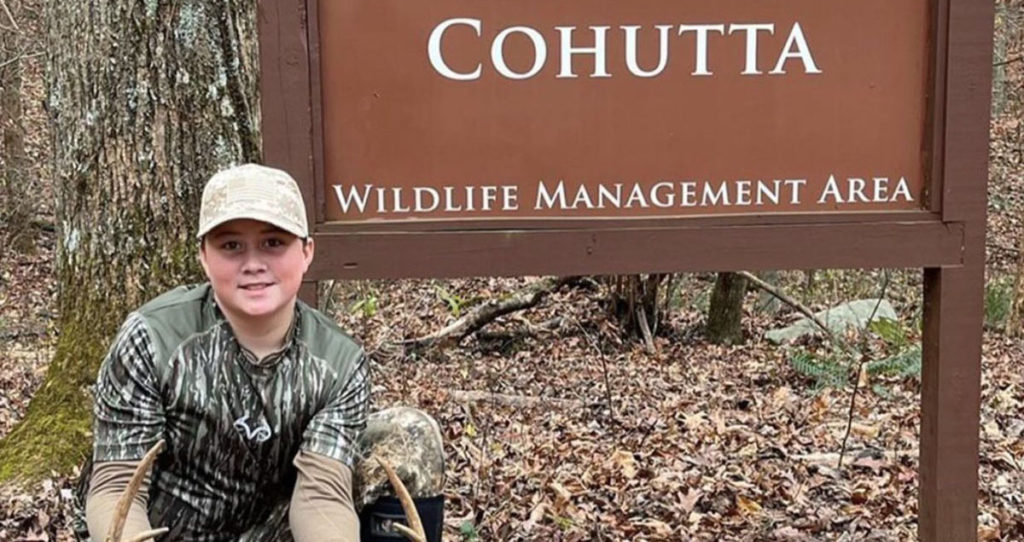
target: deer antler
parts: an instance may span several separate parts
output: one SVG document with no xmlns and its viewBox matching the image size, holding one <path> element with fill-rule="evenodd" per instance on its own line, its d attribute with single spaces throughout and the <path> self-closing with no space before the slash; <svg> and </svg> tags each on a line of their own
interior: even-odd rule
<svg viewBox="0 0 1024 542">
<path fill-rule="evenodd" d="M 115 509 L 114 522 L 110 525 L 104 542 L 121 542 L 124 525 L 133 500 L 140 488 L 143 480 L 158 455 L 165 448 L 165 441 L 160 439 L 146 454 L 137 467 L 127 486 L 119 499 Z M 126 542 L 140 542 L 161 535 L 169 530 L 165 527 L 140 533 Z"/>
<path fill-rule="evenodd" d="M 426 542 L 426 534 L 420 517 L 416 509 L 412 499 L 407 489 L 388 461 L 378 455 L 376 459 L 385 471 L 393 487 L 407 519 L 409 523 L 408 527 L 399 523 L 394 523 L 393 527 L 413 542 Z"/>
</svg>

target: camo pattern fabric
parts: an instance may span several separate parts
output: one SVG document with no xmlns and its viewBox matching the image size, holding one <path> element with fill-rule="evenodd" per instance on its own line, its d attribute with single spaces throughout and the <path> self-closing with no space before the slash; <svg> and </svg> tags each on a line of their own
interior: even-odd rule
<svg viewBox="0 0 1024 542">
<path fill-rule="evenodd" d="M 356 465 L 353 478 L 353 498 L 357 511 L 383 496 L 394 494 L 386 473 L 375 458 L 384 458 L 393 467 L 413 498 L 437 496 L 442 493 L 444 481 L 444 452 L 441 430 L 435 419 L 423 411 L 409 407 L 394 407 L 371 414 L 368 418 L 366 428 L 359 439 L 360 460 Z"/>
<path fill-rule="evenodd" d="M 409 407 L 394 407 L 368 415 L 367 427 L 359 441 L 360 453 L 355 466 L 354 501 L 359 510 L 382 496 L 394 496 L 393 488 L 375 457 L 383 457 L 393 466 L 413 498 L 430 497 L 442 494 L 444 479 L 444 459 L 442 437 L 438 423 L 428 413 Z M 293 540 L 288 524 L 288 502 L 280 502 L 271 512 L 265 521 L 253 526 L 237 538 L 240 542 L 289 542 Z M 81 542 L 90 542 L 84 520 L 84 497 L 88 485 L 80 483 L 76 496 L 75 530 Z"/>
<path fill-rule="evenodd" d="M 157 440 L 166 439 L 167 447 L 155 464 L 150 487 L 149 518 L 152 525 L 173 528 L 164 539 L 199 542 L 237 540 L 287 502 L 297 474 L 291 462 L 300 449 L 333 458 L 353 467 L 357 454 L 357 437 L 365 426 L 369 399 L 369 365 L 361 349 L 325 316 L 299 302 L 284 348 L 260 360 L 240 346 L 216 305 L 208 284 L 197 288 L 176 290 L 151 302 L 128 317 L 102 365 L 95 389 L 93 462 L 140 459 Z"/>
</svg>

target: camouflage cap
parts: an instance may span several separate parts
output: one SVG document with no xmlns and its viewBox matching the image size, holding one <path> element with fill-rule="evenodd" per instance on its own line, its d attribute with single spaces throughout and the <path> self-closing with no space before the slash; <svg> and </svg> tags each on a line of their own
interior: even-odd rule
<svg viewBox="0 0 1024 542">
<path fill-rule="evenodd" d="M 218 225 L 237 219 L 254 219 L 271 224 L 301 238 L 308 238 L 308 225 L 302 195 L 295 180 L 285 171 L 255 164 L 245 164 L 220 171 L 211 177 L 203 191 L 199 222 L 198 237 L 201 238 Z"/>
</svg>

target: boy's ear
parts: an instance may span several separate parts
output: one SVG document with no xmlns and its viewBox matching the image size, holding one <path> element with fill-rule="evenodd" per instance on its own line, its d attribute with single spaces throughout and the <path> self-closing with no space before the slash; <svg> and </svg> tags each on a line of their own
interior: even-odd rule
<svg viewBox="0 0 1024 542">
<path fill-rule="evenodd" d="M 198 252 L 197 257 L 202 267 L 205 275 L 209 276 L 208 264 L 206 260 L 205 243 L 205 237 L 200 243 Z"/>
<path fill-rule="evenodd" d="M 315 251 L 314 241 L 312 237 L 308 237 L 304 243 L 303 248 L 304 258 L 305 262 L 305 266 L 304 273 L 307 272 L 313 260 L 314 255 Z"/>
</svg>

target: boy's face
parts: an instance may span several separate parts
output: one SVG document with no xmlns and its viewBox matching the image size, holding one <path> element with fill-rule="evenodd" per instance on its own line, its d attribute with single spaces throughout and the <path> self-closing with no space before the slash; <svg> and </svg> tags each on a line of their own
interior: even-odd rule
<svg viewBox="0 0 1024 542">
<path fill-rule="evenodd" d="M 282 310 L 290 310 L 300 288 L 303 276 L 312 261 L 314 249 L 312 238 L 304 244 L 301 239 L 268 223 L 247 219 L 240 219 L 227 222 L 213 229 L 205 237 L 200 252 L 200 261 L 223 309 L 238 318 L 257 319 L 277 315 Z"/>
</svg>

